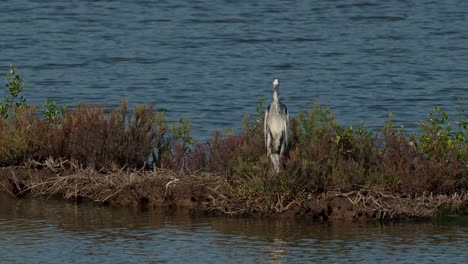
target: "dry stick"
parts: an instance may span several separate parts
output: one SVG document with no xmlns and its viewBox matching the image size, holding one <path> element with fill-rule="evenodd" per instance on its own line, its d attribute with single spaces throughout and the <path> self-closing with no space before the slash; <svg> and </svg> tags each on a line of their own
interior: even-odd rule
<svg viewBox="0 0 468 264">
<path fill-rule="evenodd" d="M 102 200 L 98 201 L 100 200 L 96 200 L 96 202 L 98 202 L 102 203 L 106 201 L 117 194 L 118 193 L 122 191 L 124 189 L 125 189 L 126 186 L 122 187 L 115 192 L 108 196 Z"/>
<path fill-rule="evenodd" d="M 50 188 L 49 186 L 49 190 L 51 189 L 55 189 L 53 188 L 58 189 L 55 187 L 60 186 L 58 185 L 65 183 L 63 182 L 67 183 L 68 178 L 57 178 L 59 177 L 55 178 L 55 182 Z"/>
<path fill-rule="evenodd" d="M 18 191 L 19 191 L 18 194 L 21 194 L 21 189 L 16 178 L 16 176 L 14 172 L 15 171 L 12 171 L 13 179 L 13 180 Z"/>
<path fill-rule="evenodd" d="M 382 208 L 382 205 L 379 204 L 374 198 L 375 197 L 370 196 L 369 199 L 371 201 L 379 208 Z"/>
<path fill-rule="evenodd" d="M 207 197 L 207 198 L 212 200 L 212 203 L 215 207 L 216 205 L 216 200 L 213 196 L 208 194 Z"/>
<path fill-rule="evenodd" d="M 77 187 L 78 189 L 78 185 L 76 182 L 75 184 L 75 201 L 77 198 L 78 192 Z"/>
<path fill-rule="evenodd" d="M 68 182 L 68 177 L 66 178 L 56 178 L 56 180 L 54 184 L 48 188 L 49 193 L 50 191 L 48 198 L 49 198 L 53 195 L 57 194 L 62 188 L 63 190 L 65 185 L 66 186 Z M 67 194 L 65 194 L 65 196 L 68 200 Z"/>
<path fill-rule="evenodd" d="M 165 195 L 164 195 L 166 198 L 168 190 L 171 185 L 173 184 L 175 185 L 179 180 L 180 179 L 176 178 L 172 180 L 167 183 L 166 182 L 165 189 Z"/>
<path fill-rule="evenodd" d="M 298 204 L 298 201 L 294 200 L 290 202 L 284 209 L 284 211 L 287 211 L 291 205 L 296 204 Z"/>
<path fill-rule="evenodd" d="M 208 189 L 222 198 L 227 199 L 228 199 L 226 196 L 216 190 L 221 186 L 219 184 L 218 186 L 213 189 L 214 188 L 208 187 L 206 188 Z"/>
<path fill-rule="evenodd" d="M 21 193 L 31 190 L 32 192 L 35 188 L 45 186 L 51 182 L 49 181 L 43 181 L 45 182 L 41 182 L 36 184 L 32 184 L 28 186 L 19 192 Z M 42 189 L 41 191 L 38 193 L 42 193 Z"/>
</svg>

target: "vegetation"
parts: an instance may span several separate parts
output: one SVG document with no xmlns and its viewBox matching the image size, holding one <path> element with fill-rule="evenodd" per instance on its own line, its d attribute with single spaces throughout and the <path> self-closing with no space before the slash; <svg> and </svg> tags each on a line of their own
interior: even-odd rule
<svg viewBox="0 0 468 264">
<path fill-rule="evenodd" d="M 11 112 L 25 105 L 26 99 L 21 95 L 21 93 L 27 85 L 20 76 L 16 73 L 17 69 L 15 65 L 10 65 L 10 69 L 8 73 L 2 74 L 2 77 L 6 79 L 7 81 L 6 87 L 9 94 L 3 98 L 3 102 L 0 102 L 0 117 L 7 118 Z"/>
<path fill-rule="evenodd" d="M 394 129 L 390 122 L 381 130 L 374 133 L 368 130 L 363 124 L 356 129 L 343 127 L 336 122 L 329 109 L 316 104 L 308 111 L 300 112 L 297 118 L 291 120 L 290 146 L 289 156 L 284 161 L 284 170 L 276 177 L 268 171 L 268 160 L 265 154 L 262 128 L 256 124 L 262 120 L 261 116 L 247 129 L 240 135 L 223 135 L 216 133 L 208 143 L 195 146 L 194 151 L 185 156 L 186 164 L 190 164 L 190 170 L 204 170 L 225 175 L 229 179 L 230 187 L 236 195 L 260 195 L 264 197 L 274 196 L 279 193 L 294 196 L 312 192 L 320 192 L 331 190 L 349 191 L 369 187 L 378 187 L 386 190 L 410 194 L 425 193 L 448 193 L 466 190 L 468 185 L 468 133 L 466 121 L 453 123 L 456 127 L 448 120 L 448 115 L 437 107 L 430 113 L 430 119 L 421 123 L 421 134 L 407 136 L 404 131 Z M 251 123 L 244 120 L 245 125 Z"/>
<path fill-rule="evenodd" d="M 42 109 L 28 104 L 21 94 L 25 85 L 13 65 L 6 77 L 8 94 L 0 104 L 0 167 L 20 165 L 33 161 L 42 165 L 48 160 L 68 160 L 82 168 L 90 168 L 104 172 L 114 172 L 127 168 L 136 170 L 158 168 L 190 174 L 205 172 L 225 179 L 225 188 L 231 197 L 240 199 L 254 197 L 266 202 L 275 202 L 279 199 L 290 201 L 315 193 L 330 191 L 350 192 L 368 188 L 374 188 L 411 195 L 426 194 L 446 194 L 468 191 L 468 128 L 467 115 L 459 108 L 454 122 L 447 113 L 436 107 L 429 113 L 429 118 L 421 123 L 421 133 L 408 135 L 403 129 L 395 129 L 391 120 L 387 120 L 381 131 L 369 131 L 363 124 L 357 128 L 343 126 L 337 123 L 330 109 L 316 104 L 308 111 L 301 111 L 297 117 L 291 119 L 289 156 L 283 160 L 284 168 L 278 176 L 270 171 L 263 138 L 263 104 L 266 99 L 260 99 L 254 121 L 248 115 L 244 118 L 242 134 L 215 132 L 208 142 L 197 143 L 190 135 L 190 120 L 183 119 L 171 124 L 164 118 L 164 113 L 156 110 L 153 106 L 141 105 L 129 112 L 126 99 L 115 109 L 106 114 L 103 107 L 82 104 L 70 110 L 47 99 Z"/>
</svg>

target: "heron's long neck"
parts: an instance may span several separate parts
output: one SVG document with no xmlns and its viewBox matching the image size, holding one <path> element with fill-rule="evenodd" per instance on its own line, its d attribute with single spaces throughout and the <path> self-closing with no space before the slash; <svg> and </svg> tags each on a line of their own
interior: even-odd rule
<svg viewBox="0 0 468 264">
<path fill-rule="evenodd" d="M 274 90 L 273 96 L 273 100 L 274 102 L 278 102 L 279 101 L 278 94 L 276 90 Z"/>
</svg>

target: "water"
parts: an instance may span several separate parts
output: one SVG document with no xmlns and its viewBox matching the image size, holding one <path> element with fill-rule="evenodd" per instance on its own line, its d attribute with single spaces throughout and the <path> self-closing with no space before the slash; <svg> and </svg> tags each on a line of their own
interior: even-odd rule
<svg viewBox="0 0 468 264">
<path fill-rule="evenodd" d="M 254 114 L 259 97 L 267 96 L 271 98 L 273 78 L 281 79 L 281 97 L 294 115 L 301 109 L 308 109 L 317 100 L 333 109 L 341 123 L 348 125 L 365 121 L 370 128 L 381 127 L 390 110 L 396 122 L 414 130 L 434 105 L 441 105 L 443 110 L 453 111 L 458 97 L 468 98 L 468 32 L 465 27 L 468 16 L 468 0 L 428 1 L 384 1 L 362 0 L 320 1 L 309 0 L 297 1 L 264 0 L 252 1 L 176 1 L 81 1 L 19 0 L 0 2 L 0 68 L 4 73 L 10 63 L 17 64 L 30 87 L 25 93 L 30 102 L 41 105 L 47 96 L 61 104 L 72 106 L 80 102 L 103 104 L 108 108 L 117 106 L 123 96 L 133 104 L 154 102 L 157 107 L 168 110 L 168 117 L 172 120 L 182 117 L 193 119 L 193 133 L 196 138 L 207 138 L 213 130 L 224 130 L 227 126 L 239 130 L 242 117 L 246 112 Z"/>
<path fill-rule="evenodd" d="M 176 211 L 169 214 L 159 210 L 141 211 L 134 209 L 117 209 L 79 204 L 66 203 L 57 200 L 27 199 L 15 200 L 7 196 L 0 195 L 0 263 L 69 263 L 73 261 L 81 263 L 286 263 L 306 263 L 315 262 L 338 263 L 363 262 L 372 263 L 424 263 L 428 262 L 443 263 L 462 263 L 468 259 L 468 223 L 465 221 L 453 224 L 414 223 L 384 224 L 330 223 L 326 224 L 309 222 L 304 220 L 262 220 L 190 216 L 184 211 Z"/>
</svg>

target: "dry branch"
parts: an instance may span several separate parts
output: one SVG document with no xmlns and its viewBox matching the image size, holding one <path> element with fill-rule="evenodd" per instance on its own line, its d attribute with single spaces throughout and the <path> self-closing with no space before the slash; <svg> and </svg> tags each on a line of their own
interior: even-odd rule
<svg viewBox="0 0 468 264">
<path fill-rule="evenodd" d="M 329 207 L 335 199 L 341 198 L 341 202 L 347 202 L 354 212 L 363 214 L 367 218 L 373 218 L 381 220 L 408 217 L 429 217 L 435 215 L 440 207 L 445 206 L 452 208 L 457 208 L 468 205 L 468 193 L 456 193 L 449 195 L 422 194 L 414 197 L 373 189 L 362 189 L 344 193 L 337 190 L 319 194 L 315 193 L 309 193 L 301 196 L 279 193 L 272 197 L 267 198 L 259 194 L 250 194 L 246 196 L 240 196 L 230 192 L 226 178 L 204 172 L 191 173 L 161 169 L 154 169 L 150 171 L 138 170 L 121 170 L 113 172 L 101 172 L 90 169 L 82 169 L 75 167 L 68 172 L 64 171 L 64 161 L 58 161 L 48 160 L 47 165 L 41 164 L 34 164 L 48 169 L 20 168 L 3 169 L 15 190 L 10 190 L 2 183 L 3 188 L 13 195 L 30 194 L 36 196 L 48 196 L 59 195 L 67 199 L 75 200 L 84 198 L 96 203 L 119 203 L 123 196 L 133 200 L 133 205 L 140 203 L 142 198 L 153 201 L 152 206 L 163 205 L 167 202 L 177 206 L 182 203 L 191 203 L 196 204 L 197 208 L 211 212 L 219 212 L 226 215 L 241 215 L 245 214 L 256 215 L 282 214 L 292 210 L 296 212 L 302 210 L 302 214 L 329 214 L 325 208 Z M 192 190 L 197 198 L 193 202 Z M 336 207 L 332 211 L 340 211 Z M 311 207 L 318 208 L 315 212 Z"/>
</svg>

